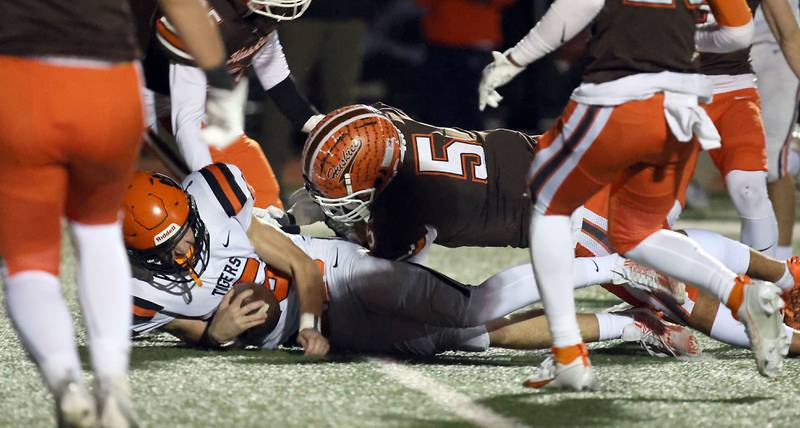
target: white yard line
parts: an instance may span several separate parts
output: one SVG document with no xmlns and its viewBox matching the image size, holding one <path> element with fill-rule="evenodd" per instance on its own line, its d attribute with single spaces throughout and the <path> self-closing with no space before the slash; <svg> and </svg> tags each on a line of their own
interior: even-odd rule
<svg viewBox="0 0 800 428">
<path fill-rule="evenodd" d="M 513 428 L 526 426 L 517 420 L 498 414 L 489 408 L 475 402 L 467 396 L 426 376 L 420 372 L 390 359 L 374 358 L 369 358 L 369 361 L 377 365 L 380 372 L 404 386 L 428 396 L 435 402 L 460 418 L 480 427 L 493 428 Z"/>
</svg>

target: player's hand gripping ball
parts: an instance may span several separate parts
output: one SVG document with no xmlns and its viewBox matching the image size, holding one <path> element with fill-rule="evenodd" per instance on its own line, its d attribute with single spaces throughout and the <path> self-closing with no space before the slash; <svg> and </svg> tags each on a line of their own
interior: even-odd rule
<svg viewBox="0 0 800 428">
<path fill-rule="evenodd" d="M 253 294 L 243 299 L 241 306 L 244 306 L 252 302 L 260 300 L 264 301 L 265 305 L 255 311 L 266 312 L 266 321 L 259 325 L 250 328 L 239 335 L 239 339 L 244 345 L 260 346 L 268 334 L 274 330 L 280 318 L 281 310 L 277 299 L 272 291 L 262 284 L 255 284 L 251 282 L 235 284 L 232 291 L 234 293 L 232 301 L 240 293 L 249 289 L 253 290 Z"/>
</svg>

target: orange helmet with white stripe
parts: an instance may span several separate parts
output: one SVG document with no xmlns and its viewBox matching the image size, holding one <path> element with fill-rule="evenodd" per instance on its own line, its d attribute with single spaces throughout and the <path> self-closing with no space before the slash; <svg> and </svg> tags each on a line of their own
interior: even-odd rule
<svg viewBox="0 0 800 428">
<path fill-rule="evenodd" d="M 328 114 L 315 126 L 305 143 L 302 162 L 305 183 L 312 197 L 320 206 L 329 218 L 349 225 L 367 219 L 369 215 L 369 205 L 388 184 L 396 174 L 404 158 L 405 142 L 402 134 L 384 114 L 372 107 L 358 104 L 343 107 Z"/>
</svg>

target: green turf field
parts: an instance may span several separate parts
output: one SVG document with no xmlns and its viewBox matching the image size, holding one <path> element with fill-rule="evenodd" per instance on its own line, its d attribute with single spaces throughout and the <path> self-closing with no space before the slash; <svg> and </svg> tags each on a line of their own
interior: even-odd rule
<svg viewBox="0 0 800 428">
<path fill-rule="evenodd" d="M 797 404 L 800 361 L 788 360 L 781 380 L 771 382 L 758 376 L 750 354 L 703 337 L 704 357 L 691 361 L 652 358 L 627 345 L 611 342 L 593 348 L 598 390 L 584 393 L 537 393 L 521 388 L 520 383 L 544 359 L 544 353 L 495 350 L 483 354 L 449 353 L 428 361 L 401 361 L 350 355 L 334 356 L 325 360 L 305 359 L 297 350 L 205 352 L 180 347 L 176 341 L 164 335 L 134 341 L 131 375 L 136 410 L 145 427 L 297 427 L 320 426 L 352 427 L 561 426 L 789 426 L 795 423 L 800 410 Z M 54 425 L 53 407 L 33 365 L 26 357 L 6 317 L 4 304 L 0 312 L 0 427 L 37 427 Z M 477 282 L 500 269 L 528 260 L 526 250 L 468 248 L 451 250 L 436 247 L 429 258 L 431 265 L 460 280 Z M 76 297 L 72 252 L 66 243 L 63 270 L 66 294 L 76 320 L 84 362 L 87 355 Z M 603 309 L 618 302 L 602 290 L 589 289 L 578 292 L 579 310 Z M 737 225 L 727 220 L 702 223 L 728 233 L 735 233 Z"/>
</svg>

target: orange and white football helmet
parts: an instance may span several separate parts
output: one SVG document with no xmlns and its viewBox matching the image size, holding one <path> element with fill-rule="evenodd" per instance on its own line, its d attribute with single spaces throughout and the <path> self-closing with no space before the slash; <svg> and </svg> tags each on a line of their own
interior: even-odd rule
<svg viewBox="0 0 800 428">
<path fill-rule="evenodd" d="M 311 196 L 320 206 L 325 214 L 331 219 L 349 225 L 369 218 L 369 206 L 397 173 L 403 161 L 406 147 L 403 135 L 385 115 L 373 107 L 359 104 L 342 107 L 328 114 L 314 127 L 305 143 L 302 161 L 305 184 Z"/>
<path fill-rule="evenodd" d="M 189 195 L 173 179 L 161 174 L 139 171 L 134 176 L 128 188 L 124 203 L 123 235 L 128 254 L 132 264 L 148 271 L 155 277 L 167 280 L 171 284 L 182 284 L 199 281 L 199 277 L 207 266 L 209 257 L 209 236 L 205 226 L 199 215 L 193 198 Z M 190 230 L 193 235 L 193 243 L 187 255 L 175 257 L 172 251 Z M 181 294 L 187 290 L 184 286 L 176 290 L 171 286 L 164 290 Z"/>
<path fill-rule="evenodd" d="M 310 5 L 311 0 L 249 0 L 247 3 L 248 7 L 255 13 L 269 17 L 277 21 L 292 20 L 300 17 Z"/>
</svg>

